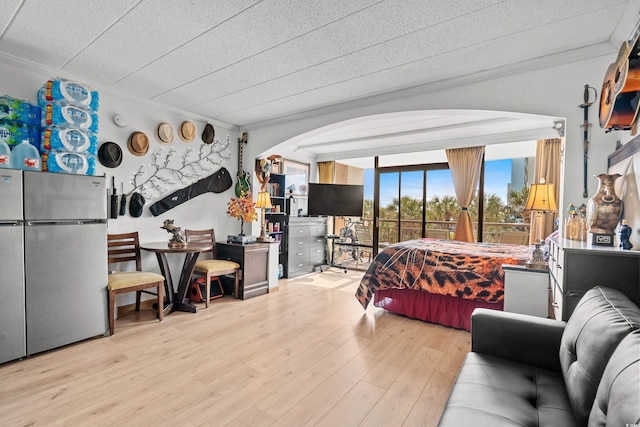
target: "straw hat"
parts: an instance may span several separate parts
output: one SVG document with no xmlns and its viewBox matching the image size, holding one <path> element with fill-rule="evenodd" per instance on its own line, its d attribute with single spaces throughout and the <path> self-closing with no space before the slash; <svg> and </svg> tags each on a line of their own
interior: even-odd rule
<svg viewBox="0 0 640 427">
<path fill-rule="evenodd" d="M 106 142 L 100 145 L 98 153 L 98 158 L 101 164 L 106 167 L 110 168 L 114 168 L 120 165 L 122 161 L 123 154 L 121 149 L 119 145 L 114 142 Z"/>
<path fill-rule="evenodd" d="M 156 130 L 156 135 L 158 142 L 164 145 L 172 144 L 174 135 L 171 125 L 165 122 L 161 122 L 158 126 Z"/>
<path fill-rule="evenodd" d="M 211 124 L 207 123 L 203 131 L 202 135 L 202 139 L 205 144 L 209 144 L 213 143 L 215 135 L 215 130 L 213 126 Z"/>
<path fill-rule="evenodd" d="M 185 142 L 190 142 L 194 140 L 196 134 L 196 130 L 195 126 L 192 122 L 188 121 L 186 121 L 181 124 L 179 135 L 180 139 Z"/>
<path fill-rule="evenodd" d="M 146 134 L 142 132 L 134 132 L 128 137 L 127 147 L 131 154 L 138 156 L 142 156 L 146 154 L 149 148 L 149 140 Z"/>
</svg>

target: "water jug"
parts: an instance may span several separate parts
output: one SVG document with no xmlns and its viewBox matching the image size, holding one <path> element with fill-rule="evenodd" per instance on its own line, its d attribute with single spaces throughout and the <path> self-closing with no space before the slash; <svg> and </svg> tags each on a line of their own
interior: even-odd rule
<svg viewBox="0 0 640 427">
<path fill-rule="evenodd" d="M 23 140 L 21 144 L 16 145 L 11 152 L 11 161 L 12 167 L 17 169 L 41 171 L 42 168 L 40 155 L 36 147 L 31 144 L 26 140 Z"/>
<path fill-rule="evenodd" d="M 5 142 L 1 140 L 0 141 L 0 168 L 11 168 L 11 151 L 9 145 Z"/>
</svg>

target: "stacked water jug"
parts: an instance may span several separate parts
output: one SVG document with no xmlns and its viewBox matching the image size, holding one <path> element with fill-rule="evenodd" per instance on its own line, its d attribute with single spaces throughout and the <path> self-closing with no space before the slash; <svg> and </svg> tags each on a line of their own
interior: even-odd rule
<svg viewBox="0 0 640 427">
<path fill-rule="evenodd" d="M 26 101 L 5 95 L 0 97 L 0 168 L 12 168 L 30 170 L 42 170 L 41 159 L 39 154 L 40 140 L 41 112 L 39 107 Z"/>
<path fill-rule="evenodd" d="M 38 103 L 42 111 L 42 130 L 40 150 L 42 154 L 43 170 L 51 172 L 90 175 L 94 175 L 98 145 L 97 141 L 99 96 L 97 91 L 91 89 L 83 84 L 59 78 L 55 78 L 46 82 L 38 91 Z"/>
</svg>

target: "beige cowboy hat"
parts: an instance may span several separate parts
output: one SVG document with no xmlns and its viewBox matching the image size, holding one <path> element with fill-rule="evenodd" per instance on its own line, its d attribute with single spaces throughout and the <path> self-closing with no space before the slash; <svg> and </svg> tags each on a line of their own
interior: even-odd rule
<svg viewBox="0 0 640 427">
<path fill-rule="evenodd" d="M 174 134 L 171 125 L 165 122 L 161 122 L 158 126 L 156 130 L 156 137 L 159 143 L 165 145 L 171 144 L 173 142 Z"/>
<path fill-rule="evenodd" d="M 142 156 L 146 154 L 149 148 L 149 140 L 146 134 L 142 132 L 133 132 L 129 137 L 127 143 L 127 147 L 130 152 L 136 156 Z"/>
<path fill-rule="evenodd" d="M 196 134 L 196 130 L 195 126 L 192 122 L 188 121 L 184 121 L 181 125 L 180 129 L 179 134 L 180 139 L 185 142 L 190 142 L 194 140 Z"/>
</svg>

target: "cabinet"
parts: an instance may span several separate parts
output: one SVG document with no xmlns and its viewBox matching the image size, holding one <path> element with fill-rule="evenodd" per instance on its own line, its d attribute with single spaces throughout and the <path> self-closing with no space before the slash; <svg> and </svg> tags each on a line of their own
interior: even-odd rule
<svg viewBox="0 0 640 427">
<path fill-rule="evenodd" d="M 327 228 L 327 218 L 321 217 L 296 217 L 290 216 L 286 235 L 287 239 L 286 258 L 286 276 L 290 278 L 313 272 L 315 268 L 326 263 L 327 257 L 327 246 L 326 242 Z"/>
<path fill-rule="evenodd" d="M 556 319 L 567 320 L 586 291 L 595 286 L 603 286 L 613 288 L 621 291 L 633 301 L 640 306 L 640 252 L 623 250 L 616 247 L 593 246 L 587 242 L 562 239 L 553 239 L 550 244 L 549 253 L 549 266 L 554 312 Z"/>
<path fill-rule="evenodd" d="M 547 270 L 530 269 L 520 265 L 505 265 L 502 266 L 505 273 L 504 292 L 504 311 L 533 315 L 546 318 L 549 314 L 549 274 Z"/>
<path fill-rule="evenodd" d="M 236 298 L 245 299 L 268 293 L 269 288 L 268 277 L 268 267 L 269 248 L 270 244 L 266 243 L 242 244 L 226 242 L 218 242 L 216 245 L 216 256 L 218 259 L 234 261 L 239 264 L 241 269 L 239 280 L 238 289 L 235 295 Z"/>
</svg>

